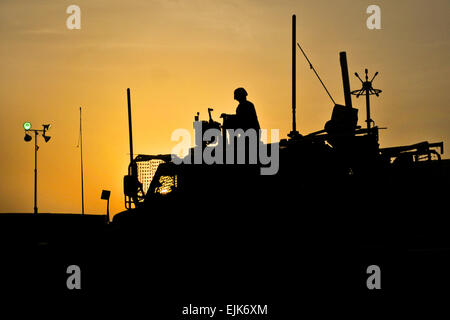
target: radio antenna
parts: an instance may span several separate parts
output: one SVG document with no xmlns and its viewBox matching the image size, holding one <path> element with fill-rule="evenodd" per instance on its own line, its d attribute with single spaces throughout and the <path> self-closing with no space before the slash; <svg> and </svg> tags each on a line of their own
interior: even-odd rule
<svg viewBox="0 0 450 320">
<path fill-rule="evenodd" d="M 82 210 L 82 214 L 83 216 L 85 212 L 84 209 L 85 209 L 84 202 L 84 183 L 83 164 L 83 148 L 82 141 L 83 143 L 82 134 L 82 107 L 79 108 L 80 116 L 80 126 L 79 137 L 80 155 L 81 175 L 81 190 Z"/>
<path fill-rule="evenodd" d="M 334 104 L 336 104 L 334 100 L 331 95 L 327 89 L 325 85 L 316 71 L 312 64 L 308 58 L 306 54 L 298 42 L 297 41 L 297 45 L 306 59 L 309 65 L 310 69 L 312 69 L 320 82 L 328 95 L 333 103 Z"/>
</svg>

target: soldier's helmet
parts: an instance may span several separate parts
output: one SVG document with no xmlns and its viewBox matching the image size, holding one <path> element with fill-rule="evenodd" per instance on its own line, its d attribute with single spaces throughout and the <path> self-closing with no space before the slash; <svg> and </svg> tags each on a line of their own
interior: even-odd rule
<svg viewBox="0 0 450 320">
<path fill-rule="evenodd" d="M 234 98 L 237 100 L 241 100 L 239 99 L 244 98 L 248 95 L 245 89 L 241 87 L 236 89 L 235 88 L 234 94 Z"/>
</svg>

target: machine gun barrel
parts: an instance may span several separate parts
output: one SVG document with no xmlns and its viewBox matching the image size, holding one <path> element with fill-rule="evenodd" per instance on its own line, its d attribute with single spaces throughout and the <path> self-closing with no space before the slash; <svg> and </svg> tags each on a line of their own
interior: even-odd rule
<svg viewBox="0 0 450 320">
<path fill-rule="evenodd" d="M 352 107 L 352 104 L 350 87 L 347 61 L 346 52 L 340 52 L 340 62 L 342 75 L 343 85 L 344 92 L 345 104 L 348 107 Z"/>
</svg>

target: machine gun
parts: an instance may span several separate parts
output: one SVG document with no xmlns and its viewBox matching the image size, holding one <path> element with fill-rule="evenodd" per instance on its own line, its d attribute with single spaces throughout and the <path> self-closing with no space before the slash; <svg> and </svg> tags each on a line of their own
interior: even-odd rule
<svg viewBox="0 0 450 320">
<path fill-rule="evenodd" d="M 382 157 L 395 165 L 406 165 L 425 160 L 430 161 L 432 160 L 432 155 L 436 156 L 436 160 L 441 160 L 440 154 L 443 154 L 443 142 L 435 143 L 430 143 L 426 141 L 406 146 L 401 146 L 385 148 L 380 149 L 380 153 Z M 439 153 L 436 149 L 439 148 Z"/>
<path fill-rule="evenodd" d="M 208 108 L 209 121 L 204 120 L 200 121 L 199 118 L 200 113 L 198 111 L 194 119 L 194 129 L 196 129 L 197 130 L 199 122 L 201 125 L 201 138 L 207 130 L 212 129 L 216 129 L 220 131 L 221 129 L 221 125 L 220 123 L 213 120 L 212 117 L 211 112 L 215 110 L 212 108 Z M 214 141 L 210 140 L 208 141 L 204 141 L 203 140 L 202 145 L 203 150 L 205 147 L 213 142 Z"/>
</svg>

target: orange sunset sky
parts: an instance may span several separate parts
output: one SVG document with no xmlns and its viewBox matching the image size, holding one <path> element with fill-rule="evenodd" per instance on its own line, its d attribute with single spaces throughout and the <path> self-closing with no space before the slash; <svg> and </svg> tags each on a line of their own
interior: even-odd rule
<svg viewBox="0 0 450 320">
<path fill-rule="evenodd" d="M 297 37 L 337 103 L 344 103 L 338 52 L 346 50 L 352 90 L 360 88 L 360 82 L 352 75 L 356 71 L 361 74 L 366 66 L 370 74 L 380 71 L 373 87 L 384 90 L 380 97 L 372 99 L 372 117 L 377 125 L 389 128 L 381 132 L 380 143 L 382 147 L 410 144 L 426 140 L 433 142 L 443 141 L 447 150 L 450 136 L 448 79 L 450 75 L 448 59 L 450 55 L 449 22 L 450 2 L 446 0 L 421 1 L 303 0 L 126 0 L 1 0 L 0 5 L 0 143 L 2 155 L 0 159 L 0 212 L 33 212 L 34 145 L 24 142 L 23 121 L 30 121 L 34 128 L 41 128 L 41 124 L 52 123 L 51 140 L 46 144 L 39 138 L 38 167 L 38 212 L 81 212 L 79 151 L 77 147 L 79 131 L 79 107 L 83 106 L 84 140 L 85 208 L 87 213 L 104 213 L 106 204 L 100 197 L 101 189 L 111 189 L 111 214 L 124 210 L 122 184 L 129 160 L 126 88 L 131 87 L 135 154 L 169 153 L 176 143 L 169 139 L 176 128 L 191 129 L 194 115 L 199 110 L 202 118 L 207 117 L 207 108 L 213 106 L 215 119 L 223 112 L 233 113 L 237 105 L 233 98 L 233 89 L 244 86 L 256 108 L 262 128 L 280 129 L 280 137 L 285 137 L 291 128 L 291 14 L 297 14 Z M 297 51 L 297 128 L 303 134 L 322 129 L 331 116 L 332 104 L 301 54 Z M 366 7 L 375 3 L 381 7 L 381 30 L 368 30 Z M 81 9 L 81 30 L 68 30 L 66 7 L 76 3 Z M 364 126 L 365 114 L 364 98 L 353 99 L 354 107 L 359 108 L 359 124 Z"/>
</svg>

